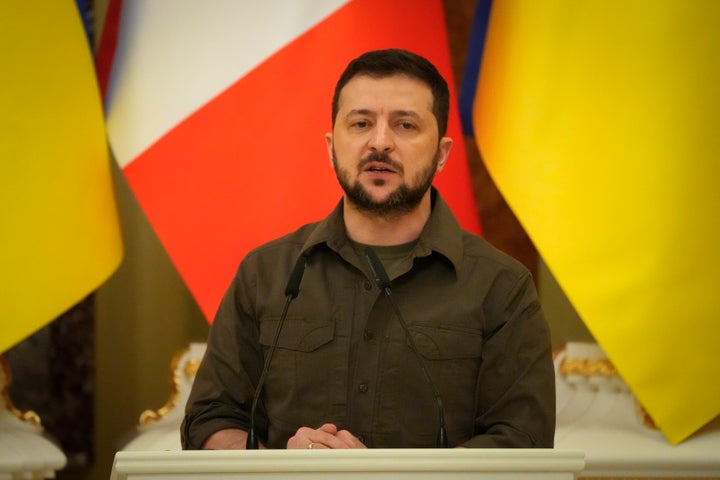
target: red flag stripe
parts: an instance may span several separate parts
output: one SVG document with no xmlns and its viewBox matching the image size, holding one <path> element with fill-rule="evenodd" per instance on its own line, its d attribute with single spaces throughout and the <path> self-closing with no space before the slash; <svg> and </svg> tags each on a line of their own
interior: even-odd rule
<svg viewBox="0 0 720 480">
<path fill-rule="evenodd" d="M 330 103 L 335 82 L 349 60 L 367 50 L 394 47 L 410 49 L 427 57 L 437 65 L 452 87 L 453 83 L 441 1 L 427 1 L 421 9 L 415 1 L 362 0 L 350 3 L 279 51 L 169 132 L 125 168 L 126 177 L 171 257 L 208 319 L 212 318 L 221 297 L 241 258 L 253 247 L 327 214 L 341 196 L 325 147 L 324 133 L 331 130 Z M 447 168 L 438 178 L 437 183 L 465 227 L 480 232 L 457 113 L 453 108 L 449 132 L 458 142 Z"/>
<path fill-rule="evenodd" d="M 109 0 L 105 18 L 95 55 L 95 67 L 102 100 L 105 99 L 110 78 L 112 65 L 117 43 L 119 29 L 120 15 L 122 7 L 122 0 Z"/>
</svg>

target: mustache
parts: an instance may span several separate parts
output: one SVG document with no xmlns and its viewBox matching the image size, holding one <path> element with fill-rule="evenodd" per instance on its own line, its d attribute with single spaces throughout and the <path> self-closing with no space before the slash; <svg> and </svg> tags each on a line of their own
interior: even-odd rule
<svg viewBox="0 0 720 480">
<path fill-rule="evenodd" d="M 361 170 L 369 163 L 375 162 L 380 163 L 384 163 L 390 166 L 394 169 L 399 172 L 403 172 L 403 167 L 400 163 L 393 160 L 390 156 L 385 153 L 379 152 L 373 152 L 361 160 L 358 167 Z"/>
</svg>

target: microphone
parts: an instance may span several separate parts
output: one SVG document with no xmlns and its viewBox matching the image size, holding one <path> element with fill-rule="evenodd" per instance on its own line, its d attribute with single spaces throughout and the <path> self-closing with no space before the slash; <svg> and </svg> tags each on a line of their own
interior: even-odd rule
<svg viewBox="0 0 720 480">
<path fill-rule="evenodd" d="M 264 363 L 263 369 L 254 394 L 250 415 L 250 425 L 246 442 L 246 449 L 251 450 L 255 450 L 259 448 L 259 443 L 255 429 L 255 415 L 259 399 L 267 374 L 272 357 L 277 346 L 280 334 L 291 302 L 298 296 L 300 284 L 303 277 L 305 268 L 307 263 L 307 254 L 303 253 L 298 258 L 292 271 L 285 289 L 286 301 L 272 342 Z"/>
<path fill-rule="evenodd" d="M 420 354 L 412 337 L 403 316 L 400 311 L 392 296 L 391 287 L 391 282 L 381 261 L 373 249 L 368 246 L 365 250 L 365 258 L 369 266 L 377 286 L 387 297 L 404 331 L 406 337 L 416 357 L 427 382 L 431 388 L 437 404 L 439 423 L 439 429 L 436 443 L 437 447 L 446 448 L 449 446 L 445 427 L 444 412 L 442 400 L 440 395 L 430 375 L 424 360 Z"/>
</svg>

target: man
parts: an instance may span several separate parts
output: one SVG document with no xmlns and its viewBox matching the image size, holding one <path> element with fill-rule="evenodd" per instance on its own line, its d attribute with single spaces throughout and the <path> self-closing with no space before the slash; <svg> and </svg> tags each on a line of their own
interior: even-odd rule
<svg viewBox="0 0 720 480">
<path fill-rule="evenodd" d="M 326 135 L 329 156 L 345 196 L 329 217 L 251 251 L 242 262 L 220 306 L 209 335 L 207 352 L 195 379 L 182 428 L 183 448 L 245 448 L 253 396 L 284 305 L 286 283 L 300 255 L 307 259 L 299 294 L 292 304 L 270 364 L 255 421 L 262 448 L 436 447 L 442 409 L 449 447 L 553 447 L 555 417 L 554 377 L 549 332 L 528 270 L 480 238 L 462 230 L 439 193 L 431 185 L 434 175 L 445 167 L 453 142 L 446 134 L 449 106 L 448 85 L 432 64 L 413 53 L 395 49 L 369 52 L 352 61 L 337 83 L 332 106 L 333 132 Z M 390 295 L 377 287 L 364 252 L 369 246 L 377 253 L 392 282 Z M 390 299 L 407 323 L 409 339 Z"/>
</svg>

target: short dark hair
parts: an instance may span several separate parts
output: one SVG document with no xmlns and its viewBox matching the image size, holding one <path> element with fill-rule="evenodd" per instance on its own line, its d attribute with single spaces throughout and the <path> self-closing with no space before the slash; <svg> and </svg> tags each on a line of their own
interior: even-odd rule
<svg viewBox="0 0 720 480">
<path fill-rule="evenodd" d="M 332 124 L 334 128 L 339 106 L 339 100 L 340 92 L 351 79 L 359 75 L 367 75 L 372 77 L 381 78 L 398 74 L 407 76 L 422 81 L 430 88 L 433 96 L 433 103 L 432 110 L 438 125 L 439 136 L 443 137 L 447 130 L 449 110 L 449 91 L 447 83 L 433 64 L 425 58 L 409 51 L 400 49 L 387 49 L 367 52 L 356 58 L 350 62 L 340 77 L 336 85 L 332 102 Z"/>
</svg>

